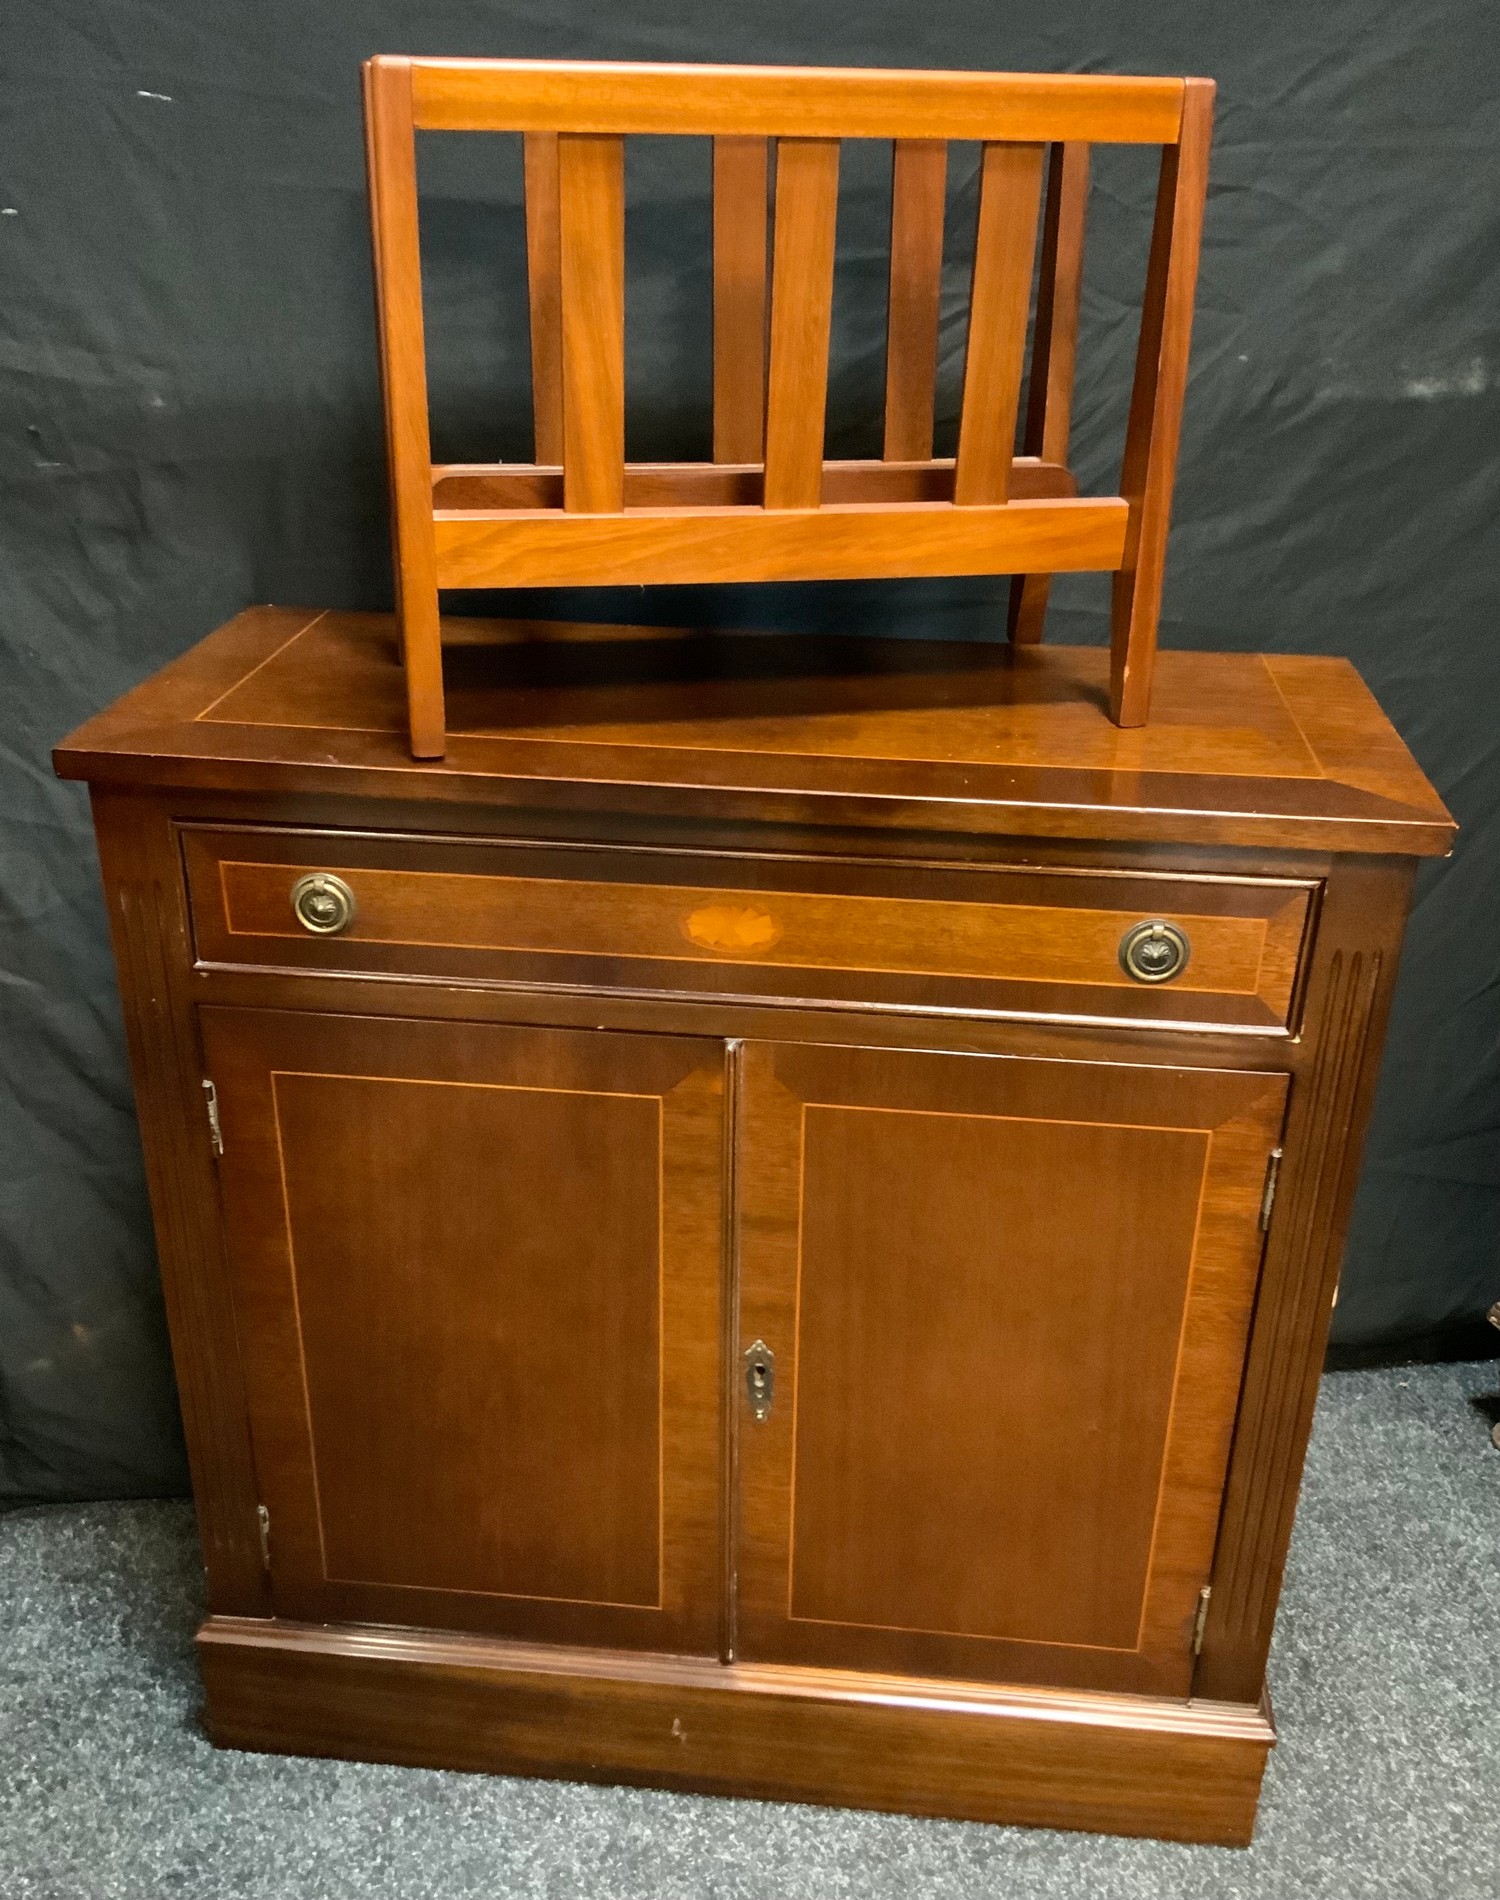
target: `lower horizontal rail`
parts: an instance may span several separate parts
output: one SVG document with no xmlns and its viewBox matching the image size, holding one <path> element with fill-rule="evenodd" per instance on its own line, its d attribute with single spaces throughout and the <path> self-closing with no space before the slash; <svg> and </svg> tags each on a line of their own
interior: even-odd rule
<svg viewBox="0 0 1500 1900">
<path fill-rule="evenodd" d="M 858 504 L 783 511 L 737 508 L 626 511 L 620 514 L 570 514 L 555 510 L 503 512 L 438 510 L 434 518 L 439 586 L 453 588 L 496 586 L 646 584 L 859 579 L 1115 570 L 1123 561 L 1129 507 L 1119 498 L 1058 498 L 961 507 L 950 504 Z"/>
</svg>

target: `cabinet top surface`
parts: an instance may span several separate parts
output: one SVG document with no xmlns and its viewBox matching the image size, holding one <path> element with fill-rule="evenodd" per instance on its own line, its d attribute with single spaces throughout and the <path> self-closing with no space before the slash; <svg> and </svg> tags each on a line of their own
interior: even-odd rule
<svg viewBox="0 0 1500 1900">
<path fill-rule="evenodd" d="M 882 639 L 465 620 L 444 623 L 450 742 L 444 761 L 415 763 L 408 754 L 402 670 L 390 615 L 269 608 L 247 610 L 73 733 L 54 754 L 62 776 L 121 785 L 394 799 L 447 805 L 552 804 L 619 811 L 1048 836 L 1436 855 L 1449 849 L 1454 823 L 1351 665 L 1337 658 L 1163 651 L 1158 660 L 1151 724 L 1122 731 L 1107 719 L 1108 650 Z"/>
</svg>

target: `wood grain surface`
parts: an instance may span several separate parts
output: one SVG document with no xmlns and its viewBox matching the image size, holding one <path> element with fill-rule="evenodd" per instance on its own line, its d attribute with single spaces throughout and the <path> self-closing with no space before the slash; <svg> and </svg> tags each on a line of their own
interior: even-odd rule
<svg viewBox="0 0 1500 1900">
<path fill-rule="evenodd" d="M 431 451 L 428 412 L 414 129 L 410 61 L 395 59 L 368 63 L 364 69 L 366 156 L 390 493 L 397 617 L 401 627 L 411 749 L 414 757 L 442 756 L 444 709 L 436 567 L 430 494 Z"/>
<path fill-rule="evenodd" d="M 440 587 L 462 588 L 509 585 L 656 585 L 717 582 L 904 578 L 1018 571 L 1034 567 L 1055 571 L 1104 571 L 1116 566 L 1124 546 L 1128 508 L 1119 498 L 1035 499 L 958 508 L 945 504 L 852 504 L 818 507 L 815 489 L 821 477 L 822 380 L 792 379 L 784 406 L 778 409 L 773 328 L 765 507 L 575 514 L 515 510 L 508 515 L 442 510 L 433 518 Z"/>
<path fill-rule="evenodd" d="M 1018 141 L 1061 139 L 1161 143 L 1176 140 L 1183 112 L 1183 79 L 1074 75 L 986 74 L 921 70 L 682 65 L 655 63 L 419 59 L 411 62 L 418 123 L 423 129 L 453 131 L 560 131 L 827 138 L 888 137 Z"/>
<path fill-rule="evenodd" d="M 413 767 L 406 750 L 403 676 L 392 617 L 263 607 L 241 615 L 62 742 L 53 756 L 60 774 L 116 783 L 411 801 L 413 812 L 519 810 L 632 813 L 668 822 L 680 818 L 990 839 L 997 835 L 1136 843 L 1440 855 L 1452 847 L 1453 821 L 1351 665 L 1331 657 L 1169 652 L 1161 655 L 1153 724 L 1125 732 L 1107 718 L 1109 657 L 1099 649 L 762 635 L 706 637 L 692 630 L 453 620 L 447 624 L 455 735 L 447 763 Z"/>
<path fill-rule="evenodd" d="M 1215 87 L 1210 80 L 1185 81 L 1181 142 L 1164 147 L 1120 484 L 1132 511 L 1127 553 L 1113 583 L 1111 715 L 1122 727 L 1144 724 L 1150 708 L 1159 611 L 1180 429 L 1187 385 L 1189 349 L 1207 183 Z"/>
<path fill-rule="evenodd" d="M 183 836 L 199 957 L 213 963 L 265 962 L 307 968 L 425 968 L 537 980 L 577 977 L 592 958 L 591 981 L 839 997 L 877 1002 L 1044 1010 L 1271 1027 L 1289 1023 L 1315 886 L 1287 881 L 1186 880 L 1036 871 L 998 872 L 804 860 L 800 865 L 666 853 L 420 844 L 396 837 L 353 842 L 335 834 L 226 832 L 192 829 Z M 1184 930 L 1191 945 L 1188 964 L 1169 984 L 1142 985 L 1120 963 L 1121 940 L 1136 923 L 1160 917 Z M 358 905 L 352 925 L 335 936 L 311 935 L 290 904 L 296 880 L 321 871 L 342 877 Z"/>
<path fill-rule="evenodd" d="M 149 797 L 96 788 L 92 808 L 129 1051 L 162 1288 L 188 1457 L 210 1612 L 251 1617 L 269 1615 L 271 1606 L 257 1526 L 258 1489 L 212 1149 L 209 1140 L 190 977 L 190 926 L 178 847 L 167 808 Z"/>
<path fill-rule="evenodd" d="M 764 490 L 764 464 L 759 461 L 732 460 L 718 463 L 629 463 L 624 469 L 624 503 L 627 509 L 673 509 L 760 505 Z M 433 468 L 433 502 L 438 510 L 535 510 L 561 507 L 563 491 L 562 467 L 518 464 L 444 464 Z M 820 489 L 824 503 L 908 503 L 952 501 L 955 460 L 925 456 L 909 461 L 823 460 Z M 1077 493 L 1077 481 L 1063 464 L 1017 455 L 1009 472 L 1009 495 L 1016 500 L 1067 497 Z M 761 455 L 764 364 L 749 387 L 756 390 L 753 443 L 746 423 L 746 450 Z M 742 395 L 746 385 L 738 373 L 726 374 L 726 383 Z"/>
<path fill-rule="evenodd" d="M 1186 1695 L 1199 1591 L 1208 1581 L 1262 1242 L 1259 1218 L 1270 1150 L 1280 1136 L 1285 1075 L 749 1045 L 745 1050 L 737 1154 L 741 1350 L 758 1337 L 775 1352 L 778 1399 L 764 1422 L 739 1403 L 737 1653 L 745 1659 Z"/>
<path fill-rule="evenodd" d="M 389 1631 L 319 1628 L 220 1617 L 200 1631 L 198 1650 L 208 1692 L 207 1729 L 221 1746 L 657 1786 L 987 1821 L 1088 1829 L 1241 1846 L 1250 1839 L 1263 1765 L 1275 1731 L 1257 1708 L 912 1681 L 848 1672 L 732 1666 Z"/>
<path fill-rule="evenodd" d="M 558 142 L 559 244 L 562 327 L 563 443 L 564 508 L 571 513 L 613 512 L 623 508 L 624 425 L 624 151 L 619 139 L 562 134 Z M 439 556 L 439 585 L 445 583 Z"/>
<path fill-rule="evenodd" d="M 1416 855 L 1446 848 L 1452 824 L 1350 668 L 1334 659 L 1164 654 L 1154 724 L 1128 732 L 1109 723 L 1107 653 L 497 622 L 449 627 L 447 688 L 458 731 L 443 764 L 413 765 L 392 619 L 265 610 L 243 615 L 60 748 L 62 769 L 92 777 L 213 1610 L 201 1640 L 212 1736 L 224 1743 L 1233 1842 L 1248 1839 L 1270 1726 L 1259 1699 L 1317 1373 Z M 1190 987 L 1135 988 L 1114 962 L 1120 930 L 1152 914 L 1188 928 Z M 359 906 L 346 934 L 315 939 L 292 919 L 291 884 L 306 869 L 344 876 Z M 742 1354 L 758 1338 L 776 1354 L 770 1416 L 749 1416 Z M 203 1079 L 218 1088 L 223 1156 L 209 1142 Z"/>
<path fill-rule="evenodd" d="M 1023 444 L 1028 453 L 1053 455 L 1066 466 L 1070 451 L 1071 407 L 1075 374 L 1085 228 L 1091 155 L 1086 143 L 1054 143 L 1049 158 Z M 1036 643 L 1042 635 L 1051 578 L 1044 573 L 1013 578 L 1007 623 L 1010 638 L 1016 643 Z"/>
<path fill-rule="evenodd" d="M 561 257 L 558 140 L 556 133 L 528 133 L 524 140 L 524 179 L 535 462 L 557 466 L 557 506 L 562 502 L 561 464 L 564 456 Z"/>
<path fill-rule="evenodd" d="M 209 1009 L 202 1014 L 206 1060 L 218 1090 L 225 1149 L 220 1167 L 239 1329 L 251 1372 L 250 1411 L 262 1497 L 270 1510 L 272 1594 L 280 1615 L 487 1629 L 512 1635 L 714 1653 L 719 1643 L 719 1266 L 722 1057 L 716 1043 Z"/>
<path fill-rule="evenodd" d="M 1288 1116 L 1285 1171 L 1272 1219 L 1255 1332 L 1249 1349 L 1235 1459 L 1229 1476 L 1196 1693 L 1244 1700 L 1261 1693 L 1273 1626 L 1366 1129 L 1379 1073 L 1379 1054 L 1394 990 L 1414 864 L 1373 858 L 1339 864 L 1322 907 L 1305 1030 L 1305 1067 Z"/>
<path fill-rule="evenodd" d="M 1006 503 L 1013 454 L 1031 293 L 1042 164 L 1041 145 L 985 145 L 981 159 L 978 213 L 953 501 L 961 507 Z M 1017 564 L 1024 570 L 1027 558 L 1022 551 Z M 1050 567 L 1048 560 L 1038 559 L 1036 567 Z"/>
<path fill-rule="evenodd" d="M 713 454 L 715 463 L 760 464 L 765 454 L 765 409 L 769 145 L 765 138 L 719 137 L 713 147 Z"/>
<path fill-rule="evenodd" d="M 1211 81 L 563 62 L 414 60 L 380 55 L 365 64 L 367 147 L 392 496 L 397 608 L 408 670 L 408 726 L 413 757 L 441 757 L 447 748 L 437 589 L 916 578 L 991 573 L 1015 575 L 1008 627 L 1020 644 L 1039 638 L 1051 572 L 1116 572 L 1111 719 L 1139 725 L 1149 705 L 1167 523 L 1182 403 L 1213 90 Z M 535 464 L 530 484 L 491 471 L 433 474 L 428 426 L 414 139 L 416 129 L 519 132 L 524 143 Z M 626 503 L 643 486 L 626 469 L 624 138 L 634 132 L 713 137 L 713 462 L 762 469 L 717 502 Z M 837 502 L 823 492 L 840 153 L 843 139 L 872 136 L 893 141 L 884 461 L 930 459 L 949 141 L 977 138 L 983 151 L 954 481 L 914 499 Z M 1120 496 L 1079 497 L 1071 477 L 1054 500 L 1011 493 L 1044 147 L 1055 151 L 1036 300 L 1031 404 L 1059 417 L 1050 438 L 1066 441 L 1088 143 L 1159 141 L 1164 157 Z M 766 309 L 766 190 L 773 175 L 769 322 Z M 560 467 L 561 511 L 542 471 Z"/>
<path fill-rule="evenodd" d="M 893 140 L 892 198 L 883 451 L 885 462 L 920 460 L 932 456 L 938 335 L 940 314 L 947 173 L 947 144 L 941 140 Z"/>
<path fill-rule="evenodd" d="M 769 510 L 816 510 L 820 502 L 831 322 L 840 146 L 835 140 L 785 139 L 778 142 L 775 179 L 769 360 L 766 411 L 764 507 Z M 694 556 L 713 567 L 715 556 L 704 546 Z"/>
</svg>

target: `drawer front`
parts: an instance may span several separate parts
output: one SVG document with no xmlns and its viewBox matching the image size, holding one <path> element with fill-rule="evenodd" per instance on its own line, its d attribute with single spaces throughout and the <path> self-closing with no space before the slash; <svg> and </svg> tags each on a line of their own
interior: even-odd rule
<svg viewBox="0 0 1500 1900">
<path fill-rule="evenodd" d="M 183 836 L 198 959 L 206 964 L 401 974 L 869 1007 L 1173 1022 L 1275 1030 L 1290 1023 L 1316 883 L 944 865 L 422 839 L 332 832 L 187 828 Z M 352 918 L 327 935 L 300 922 L 292 899 L 301 878 L 336 877 L 352 897 Z M 1164 923 L 1182 966 L 1164 981 L 1138 981 L 1121 959 L 1129 932 Z"/>
</svg>

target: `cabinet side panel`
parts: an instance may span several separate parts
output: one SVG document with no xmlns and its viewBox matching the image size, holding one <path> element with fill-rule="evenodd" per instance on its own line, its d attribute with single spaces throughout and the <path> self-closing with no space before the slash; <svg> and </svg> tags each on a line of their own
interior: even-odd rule
<svg viewBox="0 0 1500 1900">
<path fill-rule="evenodd" d="M 1228 1478 L 1202 1654 L 1194 1679 L 1194 1695 L 1253 1702 L 1261 1691 L 1364 1138 L 1375 1089 L 1415 867 L 1408 860 L 1338 859 L 1326 890 L 1310 981 L 1305 1033 L 1307 1058 L 1292 1094 L 1283 1164 L 1250 1346 Z"/>
<path fill-rule="evenodd" d="M 95 790 L 93 808 L 154 1220 L 158 1255 L 207 1578 L 209 1608 L 216 1613 L 262 1615 L 270 1610 L 257 1523 L 258 1496 L 194 1025 L 187 990 L 192 955 L 180 864 L 168 812 L 152 798 Z"/>
</svg>

